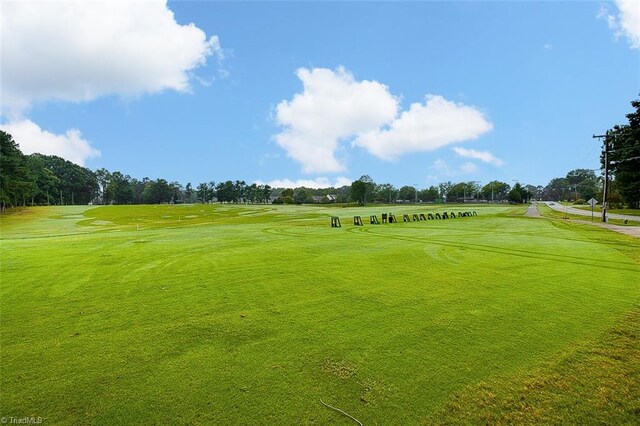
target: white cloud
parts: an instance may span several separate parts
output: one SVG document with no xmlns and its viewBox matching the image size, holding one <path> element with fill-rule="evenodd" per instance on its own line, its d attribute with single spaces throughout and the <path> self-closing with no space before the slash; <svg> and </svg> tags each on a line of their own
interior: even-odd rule
<svg viewBox="0 0 640 426">
<path fill-rule="evenodd" d="M 462 157 L 476 159 L 484 162 L 488 164 L 491 164 L 499 167 L 503 165 L 504 161 L 496 157 L 487 151 L 481 151 L 459 147 L 454 147 L 453 150 L 456 154 Z"/>
<path fill-rule="evenodd" d="M 326 177 L 319 177 L 314 179 L 301 179 L 297 180 L 283 179 L 279 179 L 268 182 L 257 181 L 256 184 L 267 184 L 274 188 L 295 188 L 299 187 L 316 188 L 327 188 L 331 187 L 338 188 L 344 186 L 351 186 L 352 180 L 345 177 L 338 177 L 332 180 Z"/>
<path fill-rule="evenodd" d="M 10 134 L 19 146 L 22 152 L 25 154 L 39 153 L 47 155 L 55 155 L 66 159 L 77 164 L 84 166 L 86 160 L 92 158 L 100 156 L 100 151 L 91 147 L 90 142 L 82 138 L 81 132 L 76 129 L 67 130 L 64 134 L 54 134 L 41 129 L 38 125 L 27 119 L 0 125 L 0 128 Z"/>
<path fill-rule="evenodd" d="M 473 139 L 492 129 L 492 125 L 481 112 L 472 107 L 449 101 L 440 96 L 427 95 L 425 104 L 417 103 L 413 104 L 385 129 L 376 129 L 359 135 L 353 143 L 364 148 L 372 154 L 384 160 L 393 160 L 404 154 L 416 152 L 432 151 L 450 144 Z"/>
<path fill-rule="evenodd" d="M 322 68 L 309 69 L 302 68 L 297 71 L 297 75 L 303 83 L 304 89 L 290 100 L 280 102 L 276 109 L 276 122 L 285 128 L 275 136 L 276 142 L 287 152 L 288 156 L 302 164 L 304 173 L 340 172 L 346 169 L 344 162 L 335 157 L 343 142 L 351 140 L 353 146 L 362 147 L 372 154 L 384 160 L 393 160 L 404 154 L 436 150 L 443 146 L 476 138 L 493 128 L 482 112 L 472 107 L 449 101 L 440 96 L 428 95 L 424 104 L 415 103 L 399 115 L 399 97 L 392 94 L 385 85 L 376 81 L 358 81 L 345 69 L 341 67 L 334 71 Z"/>
<path fill-rule="evenodd" d="M 179 91 L 189 91 L 189 71 L 205 63 L 208 56 L 215 55 L 221 58 L 221 49 L 217 36 L 209 37 L 193 24 L 179 25 L 164 0 L 146 1 L 70 1 L 17 1 L 3 2 L 1 18 L 2 69 L 1 80 L 3 111 L 17 117 L 35 103 L 51 100 L 78 102 L 92 100 L 104 95 L 115 94 L 126 97 L 172 89 Z"/>
<path fill-rule="evenodd" d="M 603 6 L 598 17 L 606 19 L 611 29 L 617 37 L 623 36 L 627 38 L 631 48 L 640 49 L 640 2 L 637 0 L 616 0 L 615 3 L 618 9 L 618 16 L 610 14 L 607 6 Z"/>
<path fill-rule="evenodd" d="M 291 101 L 284 100 L 276 106 L 276 121 L 285 129 L 275 137 L 276 142 L 285 149 L 289 157 L 302 164 L 305 173 L 339 172 L 345 170 L 345 165 L 335 156 L 340 141 L 351 137 L 356 134 L 377 128 L 391 121 L 397 115 L 398 99 L 391 94 L 386 86 L 376 81 L 356 81 L 352 74 L 340 66 L 336 71 L 322 68 L 309 69 L 300 68 L 296 74 L 303 84 L 303 92 L 296 94 Z"/>
</svg>

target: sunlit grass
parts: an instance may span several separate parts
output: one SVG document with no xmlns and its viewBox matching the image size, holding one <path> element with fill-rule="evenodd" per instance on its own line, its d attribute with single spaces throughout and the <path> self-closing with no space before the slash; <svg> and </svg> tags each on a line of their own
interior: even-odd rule
<svg viewBox="0 0 640 426">
<path fill-rule="evenodd" d="M 366 424 L 419 424 L 444 409 L 457 394 L 494 380 L 524 381 L 532 372 L 547 371 L 549 362 L 587 342 L 597 341 L 639 303 L 640 260 L 637 240 L 598 228 L 521 217 L 527 206 L 390 206 L 356 207 L 195 205 L 191 206 L 120 206 L 32 209 L 18 217 L 2 216 L 0 341 L 2 354 L 0 415 L 38 415 L 53 423 L 155 423 L 282 424 L 342 422 L 341 415 L 323 406 L 319 400 L 338 406 Z M 476 217 L 368 226 L 368 215 L 391 211 L 401 222 L 403 213 L 477 210 Z M 330 228 L 329 217 L 340 216 L 343 228 Z M 367 226 L 353 227 L 352 215 L 361 215 Z"/>
</svg>

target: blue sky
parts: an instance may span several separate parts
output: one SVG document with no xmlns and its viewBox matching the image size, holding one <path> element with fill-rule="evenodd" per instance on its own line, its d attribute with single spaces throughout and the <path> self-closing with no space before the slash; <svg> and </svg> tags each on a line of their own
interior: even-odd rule
<svg viewBox="0 0 640 426">
<path fill-rule="evenodd" d="M 445 181 L 504 181 L 543 185 L 575 168 L 598 169 L 600 146 L 591 136 L 624 121 L 631 103 L 640 93 L 640 2 L 515 2 L 224 2 L 212 1 L 84 3 L 53 1 L 44 3 L 2 2 L 2 128 L 10 132 L 26 153 L 37 151 L 62 156 L 94 169 L 103 167 L 139 178 L 164 178 L 184 184 L 237 179 L 262 183 L 319 186 L 342 184 L 368 173 L 376 182 L 423 187 Z"/>
</svg>

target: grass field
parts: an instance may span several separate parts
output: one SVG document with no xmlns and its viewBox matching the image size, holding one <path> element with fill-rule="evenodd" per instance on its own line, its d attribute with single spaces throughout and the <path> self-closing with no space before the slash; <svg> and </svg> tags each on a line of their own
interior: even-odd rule
<svg viewBox="0 0 640 426">
<path fill-rule="evenodd" d="M 165 206 L 42 207 L 4 214 L 0 220 L 0 325 L 1 371 L 0 417 L 40 416 L 48 424 L 202 423 L 206 424 L 355 424 L 352 420 L 322 405 L 320 399 L 347 412 L 365 424 L 510 423 L 639 424 L 640 412 L 640 240 L 592 226 L 522 216 L 527 206 L 447 207 L 447 211 L 477 210 L 478 217 L 369 226 L 367 216 L 392 210 L 396 215 L 435 211 L 433 206 L 354 207 L 197 205 Z M 330 228 L 331 215 L 341 216 L 343 228 Z M 366 226 L 352 227 L 353 214 L 362 215 Z"/>
</svg>

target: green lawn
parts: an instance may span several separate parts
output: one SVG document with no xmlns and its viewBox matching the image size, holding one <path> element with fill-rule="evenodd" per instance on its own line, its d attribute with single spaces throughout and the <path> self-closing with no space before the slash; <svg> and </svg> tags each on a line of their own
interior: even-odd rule
<svg viewBox="0 0 640 426">
<path fill-rule="evenodd" d="M 580 360 L 580 351 L 601 347 L 621 327 L 640 337 L 635 313 L 640 305 L 640 241 L 596 227 L 522 216 L 527 206 L 448 206 L 446 211 L 477 210 L 478 217 L 369 226 L 368 215 L 391 211 L 397 215 L 444 210 L 442 206 L 388 206 L 356 207 L 192 205 L 170 206 L 43 207 L 5 214 L 0 218 L 0 279 L 1 417 L 39 416 L 53 424 L 213 423 L 218 424 L 356 424 L 320 403 L 320 399 L 351 414 L 365 424 L 398 424 L 487 422 L 485 389 L 508 389 L 493 400 L 496 413 L 518 411 L 509 402 L 531 378 L 578 374 L 567 360 Z M 577 384 L 566 405 L 545 406 L 560 422 L 597 423 L 594 413 L 610 412 L 614 423 L 640 422 L 640 371 L 633 367 L 628 374 L 612 368 L 631 382 L 628 392 L 607 406 L 606 395 L 590 405 Z M 331 215 L 341 216 L 343 228 L 330 228 Z M 365 227 L 353 227 L 352 215 L 362 215 Z M 572 402 L 582 401 L 578 413 L 566 414 Z M 556 395 L 555 387 L 539 390 Z M 515 417 L 495 417 L 507 423 Z M 637 354 L 638 338 L 630 347 Z"/>
</svg>

